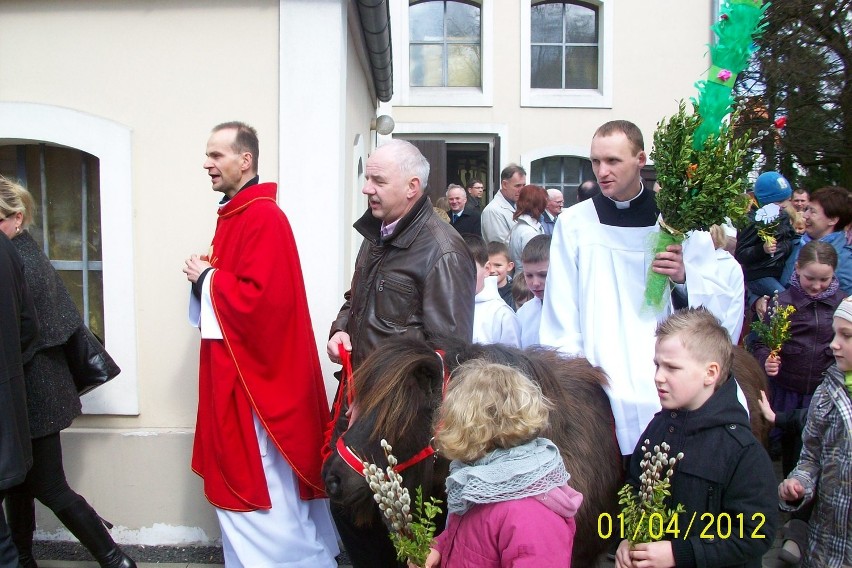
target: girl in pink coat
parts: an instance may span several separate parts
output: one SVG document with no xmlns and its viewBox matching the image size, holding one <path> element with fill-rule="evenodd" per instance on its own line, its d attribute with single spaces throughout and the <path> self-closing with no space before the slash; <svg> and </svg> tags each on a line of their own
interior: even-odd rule
<svg viewBox="0 0 852 568">
<path fill-rule="evenodd" d="M 570 567 L 575 529 L 574 517 L 582 501 L 582 495 L 567 485 L 569 478 L 559 451 L 551 441 L 537 436 L 547 424 L 551 403 L 545 399 L 537 385 L 511 367 L 474 360 L 459 366 L 440 411 L 436 443 L 441 453 L 452 460 L 447 485 L 448 524 L 444 532 L 435 539 L 424 568 L 538 567 Z"/>
</svg>

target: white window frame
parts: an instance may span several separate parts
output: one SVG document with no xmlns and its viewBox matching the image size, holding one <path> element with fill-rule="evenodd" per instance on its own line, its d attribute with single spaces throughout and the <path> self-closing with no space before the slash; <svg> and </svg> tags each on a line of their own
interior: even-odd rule
<svg viewBox="0 0 852 568">
<path fill-rule="evenodd" d="M 535 148 L 521 154 L 519 162 L 528 172 L 531 171 L 531 162 L 544 158 L 556 156 L 570 156 L 579 158 L 590 159 L 590 146 L 583 147 L 570 145 L 555 145 L 550 146 Z"/>
<path fill-rule="evenodd" d="M 391 102 L 395 106 L 480 106 L 489 107 L 493 105 L 494 13 L 494 5 L 497 0 L 481 0 L 480 5 L 481 39 L 480 43 L 481 73 L 482 87 L 410 87 L 410 63 L 409 4 L 408 0 L 392 0 L 390 4 L 391 22 L 400 24 L 392 25 L 391 29 L 394 54 L 394 95 Z"/>
<path fill-rule="evenodd" d="M 41 104 L 9 102 L 0 102 L 0 139 L 14 143 L 44 142 L 73 148 L 96 156 L 99 160 L 103 277 L 104 323 L 108 351 L 123 370 L 116 379 L 82 397 L 84 413 L 92 414 L 139 415 L 137 352 L 136 347 L 137 335 L 135 301 L 131 164 L 132 160 L 131 129 L 115 122 L 74 110 Z"/>
<path fill-rule="evenodd" d="M 598 68 L 599 89 L 531 89 L 531 14 L 532 0 L 520 0 L 521 72 L 521 107 L 605 108 L 612 108 L 613 88 L 614 0 L 582 0 L 598 7 L 599 40 L 598 38 L 599 54 Z"/>
</svg>

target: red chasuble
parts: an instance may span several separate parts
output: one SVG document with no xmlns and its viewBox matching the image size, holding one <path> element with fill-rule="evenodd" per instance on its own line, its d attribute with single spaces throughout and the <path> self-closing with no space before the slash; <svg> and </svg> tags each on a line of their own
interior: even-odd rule
<svg viewBox="0 0 852 568">
<path fill-rule="evenodd" d="M 191 468 L 203 478 L 205 495 L 218 508 L 235 511 L 270 509 L 271 505 L 252 416 L 253 409 L 269 435 L 270 452 L 275 444 L 297 476 L 302 500 L 325 496 L 320 471 L 324 428 L 330 417 L 307 303 L 299 257 L 289 222 L 275 201 L 277 184 L 263 183 L 243 190 L 221 208 L 209 259 L 215 270 L 208 274 L 212 304 L 224 339 L 202 339 L 199 380 L 199 405 Z"/>
</svg>

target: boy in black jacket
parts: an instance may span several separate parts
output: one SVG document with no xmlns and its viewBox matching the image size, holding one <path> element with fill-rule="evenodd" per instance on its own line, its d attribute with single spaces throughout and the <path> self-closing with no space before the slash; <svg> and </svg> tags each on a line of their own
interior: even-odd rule
<svg viewBox="0 0 852 568">
<path fill-rule="evenodd" d="M 737 398 L 736 383 L 730 375 L 733 356 L 730 338 L 715 317 L 703 307 L 677 311 L 657 326 L 655 358 L 657 369 L 654 379 L 662 407 L 645 430 L 632 456 L 627 481 L 638 488 L 644 440 L 649 440 L 652 447 L 665 441 L 671 448 L 668 455 L 684 454 L 683 459 L 675 466 L 668 506 L 674 508 L 679 502 L 686 510 L 678 517 L 677 530 L 665 534 L 667 540 L 630 547 L 628 541 L 622 541 L 616 554 L 616 565 L 620 567 L 695 567 L 760 567 L 762 555 L 771 547 L 778 522 L 774 472 L 769 456 L 751 432 L 747 413 Z"/>
</svg>

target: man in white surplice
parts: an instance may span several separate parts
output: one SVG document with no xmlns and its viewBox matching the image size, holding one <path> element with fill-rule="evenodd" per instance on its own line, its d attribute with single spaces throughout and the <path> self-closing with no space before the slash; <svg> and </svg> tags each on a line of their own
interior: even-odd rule
<svg viewBox="0 0 852 568">
<path fill-rule="evenodd" d="M 623 455 L 631 454 L 641 434 L 660 405 L 654 382 L 654 334 L 657 323 L 673 311 L 671 302 L 658 315 L 643 306 L 646 274 L 650 264 L 656 272 L 670 277 L 675 284 L 671 298 L 681 301 L 679 307 L 704 305 L 715 314 L 724 314 L 730 302 L 741 301 L 742 290 L 734 290 L 717 274 L 714 247 L 709 233 L 693 232 L 682 246 L 673 245 L 652 259 L 648 251 L 649 236 L 658 231 L 656 224 L 659 213 L 651 186 L 642 183 L 640 171 L 647 161 L 641 130 L 629 121 L 612 121 L 601 126 L 593 137 L 590 155 L 601 193 L 566 210 L 557 219 L 551 247 L 551 258 L 541 320 L 540 341 L 565 353 L 583 355 L 592 363 L 603 368 L 610 378 L 609 394 L 615 420 L 617 437 Z"/>
</svg>

